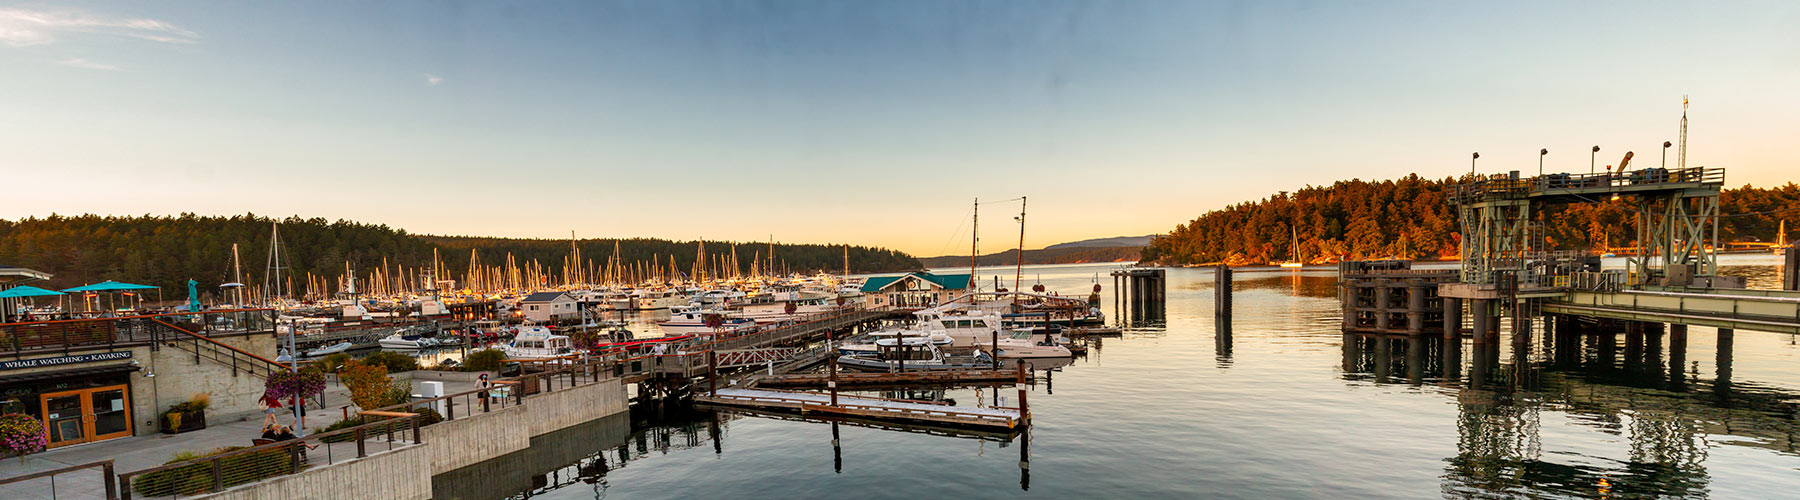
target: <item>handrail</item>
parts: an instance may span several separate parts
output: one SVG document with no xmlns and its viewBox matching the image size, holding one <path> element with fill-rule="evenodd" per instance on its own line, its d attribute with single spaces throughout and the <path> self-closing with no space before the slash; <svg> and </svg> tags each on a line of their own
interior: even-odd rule
<svg viewBox="0 0 1800 500">
<path fill-rule="evenodd" d="M 159 319 L 152 318 L 152 322 L 160 324 L 184 334 L 209 342 L 215 345 L 224 347 L 230 350 L 265 362 L 275 366 L 286 368 L 288 365 L 283 363 L 277 362 L 226 344 L 214 340 L 209 337 L 192 332 L 175 325 Z"/>
<path fill-rule="evenodd" d="M 56 469 L 18 476 L 5 478 L 0 478 L 0 485 L 10 484 L 20 482 L 91 468 L 99 467 L 103 469 L 106 474 L 110 476 L 112 472 L 114 460 L 108 459 L 105 460 L 82 464 L 68 466 Z"/>
</svg>

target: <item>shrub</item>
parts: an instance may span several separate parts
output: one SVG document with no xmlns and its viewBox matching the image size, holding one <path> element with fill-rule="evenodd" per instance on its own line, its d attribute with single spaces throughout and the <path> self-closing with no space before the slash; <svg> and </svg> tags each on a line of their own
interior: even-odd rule
<svg viewBox="0 0 1800 500">
<path fill-rule="evenodd" d="M 335 374 L 341 372 L 346 363 L 353 359 L 349 353 L 343 352 L 329 354 L 315 362 L 314 365 L 319 367 L 323 372 Z"/>
<path fill-rule="evenodd" d="M 498 372 L 502 367 L 503 361 L 506 357 L 505 353 L 497 349 L 485 349 L 468 354 L 462 364 L 462 369 L 466 371 L 483 371 Z"/>
<path fill-rule="evenodd" d="M 393 383 L 385 367 L 378 364 L 367 364 L 360 361 L 350 361 L 339 375 L 341 382 L 349 389 L 352 402 L 359 407 L 365 409 L 372 409 L 381 407 Z"/>
<path fill-rule="evenodd" d="M 45 431 L 40 421 L 30 416 L 18 413 L 0 415 L 0 450 L 22 457 L 27 454 L 42 451 L 46 448 L 48 443 Z"/>
<path fill-rule="evenodd" d="M 136 476 L 132 481 L 132 488 L 143 496 L 150 497 L 176 495 L 195 495 L 213 492 L 212 466 L 210 462 L 201 462 Z M 219 461 L 223 484 L 226 488 L 292 472 L 292 460 L 287 450 L 278 448 L 227 457 Z M 245 449 L 245 446 L 227 446 L 204 453 L 190 450 L 179 452 L 163 465 L 177 464 Z"/>
<path fill-rule="evenodd" d="M 386 351 L 380 351 L 364 357 L 361 362 L 365 364 L 378 364 L 384 367 L 389 373 L 416 370 L 419 366 L 416 358 L 401 353 Z"/>
</svg>

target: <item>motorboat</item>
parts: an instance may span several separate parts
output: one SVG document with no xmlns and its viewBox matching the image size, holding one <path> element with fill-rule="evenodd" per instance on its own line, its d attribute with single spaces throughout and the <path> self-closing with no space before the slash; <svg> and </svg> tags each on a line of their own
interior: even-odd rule
<svg viewBox="0 0 1800 500">
<path fill-rule="evenodd" d="M 544 326 L 527 324 L 520 326 L 514 339 L 500 348 L 510 359 L 550 359 L 569 355 L 575 350 L 572 340 L 569 336 L 556 334 Z"/>
<path fill-rule="evenodd" d="M 1039 337 L 1031 330 L 1014 330 L 1011 337 L 1001 338 L 994 342 L 984 342 L 975 344 L 976 349 L 989 352 L 1001 359 L 1040 358 L 1060 358 L 1073 356 L 1072 352 L 1066 347 L 1057 343 L 1053 338 L 1045 340 L 1035 340 Z"/>
<path fill-rule="evenodd" d="M 320 357 L 347 351 L 355 345 L 351 342 L 346 341 L 304 352 L 304 356 L 311 357 Z"/>
<path fill-rule="evenodd" d="M 840 356 L 837 361 L 838 365 L 847 369 L 872 372 L 927 371 L 982 369 L 994 367 L 994 359 L 982 351 L 970 356 L 948 356 L 926 338 L 914 339 L 909 338 L 902 342 L 894 342 L 880 347 L 874 356 Z"/>
<path fill-rule="evenodd" d="M 848 341 L 837 348 L 839 355 L 866 356 L 873 356 L 881 349 L 885 347 L 892 347 L 898 339 L 904 339 L 907 345 L 916 345 L 931 344 L 941 349 L 951 347 L 954 343 L 952 338 L 940 332 L 930 333 L 919 331 L 889 330 L 870 333 L 859 341 Z"/>
<path fill-rule="evenodd" d="M 416 350 L 428 347 L 436 344 L 430 344 L 420 337 L 414 336 L 407 336 L 397 332 L 389 335 L 378 340 L 378 345 L 385 349 Z"/>
<path fill-rule="evenodd" d="M 721 312 L 691 305 L 679 307 L 672 311 L 671 319 L 656 323 L 666 336 L 693 335 L 709 335 L 717 333 L 728 333 L 755 327 L 757 322 L 751 319 L 730 317 Z M 715 314 L 720 316 L 720 325 L 717 329 L 707 325 L 706 316 Z"/>
</svg>

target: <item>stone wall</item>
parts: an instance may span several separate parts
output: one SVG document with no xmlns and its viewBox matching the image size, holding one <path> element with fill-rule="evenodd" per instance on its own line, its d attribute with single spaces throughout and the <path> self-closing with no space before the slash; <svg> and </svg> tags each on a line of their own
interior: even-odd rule
<svg viewBox="0 0 1800 500">
<path fill-rule="evenodd" d="M 421 438 L 431 448 L 431 470 L 433 474 L 442 473 L 471 465 L 499 456 L 525 449 L 531 445 L 531 437 L 523 420 L 530 417 L 526 406 L 514 406 L 482 414 L 442 422 L 421 428 Z"/>
<path fill-rule="evenodd" d="M 411 446 L 339 463 L 317 467 L 295 474 L 235 487 L 222 492 L 193 498 L 215 500 L 303 499 L 315 500 L 360 499 L 421 500 L 432 498 L 431 483 L 431 450 L 428 446 Z"/>
</svg>

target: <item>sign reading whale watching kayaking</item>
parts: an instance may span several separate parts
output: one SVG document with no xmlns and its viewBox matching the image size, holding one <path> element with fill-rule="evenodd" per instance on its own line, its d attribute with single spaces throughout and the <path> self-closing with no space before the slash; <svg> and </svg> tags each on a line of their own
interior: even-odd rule
<svg viewBox="0 0 1800 500">
<path fill-rule="evenodd" d="M 0 370 L 7 370 L 55 366 L 68 364 L 125 359 L 131 358 L 133 353 L 129 351 L 115 351 L 110 352 L 46 358 L 0 361 Z"/>
</svg>

